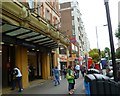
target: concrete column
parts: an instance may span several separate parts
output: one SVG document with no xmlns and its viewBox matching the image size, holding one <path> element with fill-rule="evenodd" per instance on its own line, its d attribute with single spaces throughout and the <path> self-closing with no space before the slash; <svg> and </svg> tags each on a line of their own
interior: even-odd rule
<svg viewBox="0 0 120 96">
<path fill-rule="evenodd" d="M 69 54 L 70 56 L 68 48 L 66 48 L 67 54 L 67 68 L 69 65 Z"/>
<path fill-rule="evenodd" d="M 47 54 L 47 69 L 48 73 L 47 71 L 48 75 L 48 80 L 50 77 L 50 54 Z"/>
<path fill-rule="evenodd" d="M 42 53 L 42 75 L 43 79 L 49 79 L 50 75 L 50 61 L 49 54 L 47 52 L 43 52 L 45 53 Z"/>
<path fill-rule="evenodd" d="M 19 67 L 22 74 L 22 82 L 23 88 L 27 88 L 29 86 L 28 77 L 28 61 L 27 48 L 26 48 L 22 46 L 17 46 L 15 47 L 16 49 L 16 66 L 18 66 Z"/>
<path fill-rule="evenodd" d="M 53 58 L 53 62 L 54 64 L 52 65 L 57 66 L 58 66 L 58 55 L 55 51 Z"/>
</svg>

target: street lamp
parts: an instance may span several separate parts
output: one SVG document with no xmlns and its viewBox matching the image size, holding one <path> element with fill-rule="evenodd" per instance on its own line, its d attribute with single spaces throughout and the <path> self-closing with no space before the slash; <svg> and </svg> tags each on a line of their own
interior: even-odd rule
<svg viewBox="0 0 120 96">
<path fill-rule="evenodd" d="M 99 49 L 98 40 L 98 36 L 97 29 L 97 25 L 96 28 L 96 33 L 97 45 L 98 50 Z"/>
<path fill-rule="evenodd" d="M 116 71 L 117 68 L 115 58 L 114 44 L 113 40 L 112 29 L 110 16 L 109 7 L 108 0 L 104 0 L 105 7 L 106 9 L 106 13 L 108 25 L 109 35 L 110 42 L 111 52 L 112 58 L 113 70 L 114 80 L 117 81 L 118 81 L 117 76 L 117 69 Z"/>
<path fill-rule="evenodd" d="M 98 33 L 97 29 L 98 31 L 98 26 L 96 26 L 96 33 L 97 45 L 98 50 L 99 48 L 98 37 Z M 103 26 L 103 27 L 108 25 L 106 24 L 101 26 Z"/>
</svg>

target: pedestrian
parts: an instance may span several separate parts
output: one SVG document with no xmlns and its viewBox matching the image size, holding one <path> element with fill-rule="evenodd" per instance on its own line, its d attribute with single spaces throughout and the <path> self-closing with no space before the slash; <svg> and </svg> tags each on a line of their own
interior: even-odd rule
<svg viewBox="0 0 120 96">
<path fill-rule="evenodd" d="M 56 66 L 54 70 L 55 80 L 54 86 L 57 86 L 57 82 L 59 86 L 60 84 L 60 73 L 57 66 Z"/>
<path fill-rule="evenodd" d="M 55 81 L 55 76 L 54 72 L 55 68 L 53 66 L 52 71 L 52 80 Z"/>
<path fill-rule="evenodd" d="M 69 93 L 68 91 L 69 94 L 73 94 L 73 90 L 75 82 L 74 79 L 74 74 L 73 70 L 72 65 L 69 65 L 67 71 L 66 77 L 68 82 L 68 89 Z"/>
<path fill-rule="evenodd" d="M 34 69 L 31 63 L 29 66 L 28 72 L 29 70 L 29 81 L 33 81 L 34 79 Z"/>
<path fill-rule="evenodd" d="M 80 65 L 78 63 L 75 67 L 77 78 L 79 78 L 79 77 Z"/>
<path fill-rule="evenodd" d="M 85 66 L 83 64 L 81 67 L 81 73 L 84 78 L 84 74 L 86 70 L 85 71 Z"/>
<path fill-rule="evenodd" d="M 76 70 L 75 67 L 72 67 L 72 69 L 74 76 L 74 80 L 73 78 L 74 83 L 73 84 L 73 89 L 72 87 L 73 91 L 73 93 L 76 88 L 76 79 L 78 79 L 78 75 Z"/>
<path fill-rule="evenodd" d="M 23 90 L 22 85 L 22 75 L 19 68 L 16 66 L 15 66 L 13 70 L 13 77 L 14 77 L 12 85 L 12 89 L 10 90 L 14 90 L 15 89 L 16 83 L 18 83 L 19 91 L 17 92 L 21 92 Z"/>
<path fill-rule="evenodd" d="M 67 69 L 65 65 L 63 70 L 64 78 L 66 78 L 66 73 Z"/>
</svg>

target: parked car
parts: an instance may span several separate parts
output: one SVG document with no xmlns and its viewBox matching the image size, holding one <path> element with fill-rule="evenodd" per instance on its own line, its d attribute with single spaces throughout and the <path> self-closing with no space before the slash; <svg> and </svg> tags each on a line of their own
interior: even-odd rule
<svg viewBox="0 0 120 96">
<path fill-rule="evenodd" d="M 114 66 L 112 64 L 112 60 L 109 60 L 108 63 L 109 66 Z M 120 59 L 116 59 L 116 64 L 119 63 L 120 63 Z"/>
<path fill-rule="evenodd" d="M 106 75 L 110 77 L 113 77 L 113 67 L 112 60 L 109 60 L 108 63 L 108 67 L 106 69 Z M 120 59 L 116 59 L 117 69 L 116 69 L 118 72 L 117 71 L 118 75 L 118 79 L 119 77 L 120 65 Z"/>
</svg>

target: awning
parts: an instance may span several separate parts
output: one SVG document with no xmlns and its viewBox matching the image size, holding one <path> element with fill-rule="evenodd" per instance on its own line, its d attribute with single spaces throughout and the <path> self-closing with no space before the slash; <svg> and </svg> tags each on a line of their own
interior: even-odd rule
<svg viewBox="0 0 120 96">
<path fill-rule="evenodd" d="M 0 25 L 0 30 L 2 30 L 2 32 L 1 31 L 0 33 L 2 33 L 3 39 L 2 37 L 3 42 L 4 41 L 7 40 L 6 37 L 7 35 L 9 38 L 9 40 L 14 40 L 12 41 L 16 44 L 21 44 L 27 46 L 27 45 L 32 46 L 34 46 L 39 47 L 39 46 L 51 48 L 51 49 L 59 47 L 58 46 L 58 45 L 56 41 L 50 37 L 46 36 L 45 35 L 40 33 L 41 32 L 34 32 L 33 30 L 27 29 L 22 27 L 9 24 L 5 23 L 2 22 Z"/>
</svg>

